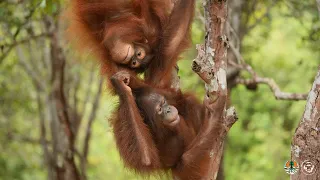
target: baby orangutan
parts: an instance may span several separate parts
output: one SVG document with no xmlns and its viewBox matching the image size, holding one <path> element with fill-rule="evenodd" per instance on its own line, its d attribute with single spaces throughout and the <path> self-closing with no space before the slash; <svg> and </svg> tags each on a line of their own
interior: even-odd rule
<svg viewBox="0 0 320 180">
<path fill-rule="evenodd" d="M 174 177 L 184 180 L 193 179 L 202 179 L 209 166 L 211 148 L 220 131 L 221 127 L 218 121 L 222 118 L 222 113 L 212 114 L 204 105 L 199 103 L 193 95 L 174 91 L 170 89 L 158 89 L 148 85 L 136 77 L 124 71 L 121 71 L 112 76 L 111 81 L 116 91 L 120 98 L 120 104 L 115 118 L 112 123 L 118 150 L 126 166 L 142 174 L 149 174 L 153 172 L 171 170 Z M 224 112 L 221 110 L 216 112 Z"/>
</svg>

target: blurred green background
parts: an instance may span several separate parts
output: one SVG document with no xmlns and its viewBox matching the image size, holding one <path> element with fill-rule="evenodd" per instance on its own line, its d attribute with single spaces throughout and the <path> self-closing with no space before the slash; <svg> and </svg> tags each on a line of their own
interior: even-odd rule
<svg viewBox="0 0 320 180">
<path fill-rule="evenodd" d="M 64 86 L 68 104 L 68 111 L 75 124 L 76 139 L 75 146 L 78 151 L 75 155 L 76 164 L 80 166 L 89 129 L 91 135 L 88 148 L 87 164 L 84 168 L 88 179 L 96 180 L 111 179 L 141 179 L 140 177 L 125 169 L 119 157 L 108 120 L 117 104 L 117 97 L 111 96 L 99 71 L 99 65 L 94 61 L 90 53 L 80 54 L 67 42 L 64 33 L 67 22 L 62 13 L 69 1 L 31 0 L 0 0 L 0 179 L 7 180 L 48 179 L 48 159 L 54 159 L 56 163 L 61 163 L 61 154 L 64 150 L 63 126 L 58 122 L 54 106 L 55 98 L 51 93 L 54 88 L 52 63 L 55 57 L 52 49 L 57 48 L 66 62 Z M 284 92 L 308 93 L 319 65 L 319 37 L 320 21 L 315 0 L 283 0 L 277 1 L 229 0 L 230 23 L 237 35 L 231 35 L 231 44 L 236 39 L 242 55 L 247 63 L 251 65 L 260 76 L 273 78 Z M 227 139 L 223 166 L 225 179 L 255 179 L 290 179 L 283 169 L 284 162 L 290 159 L 290 148 L 291 138 L 304 110 L 305 101 L 277 101 L 268 87 L 260 84 L 256 91 L 250 91 L 240 84 L 231 89 L 231 102 L 236 108 L 239 118 L 238 122 L 232 127 Z M 191 71 L 191 62 L 196 56 L 195 44 L 203 43 L 205 30 L 204 32 L 202 1 L 198 1 L 192 31 L 193 46 L 184 55 L 179 64 L 182 89 L 195 92 L 199 98 L 203 97 L 204 87 L 197 75 Z M 248 73 L 240 71 L 239 76 L 250 77 Z M 57 34 L 57 41 L 54 40 L 51 34 Z"/>
</svg>

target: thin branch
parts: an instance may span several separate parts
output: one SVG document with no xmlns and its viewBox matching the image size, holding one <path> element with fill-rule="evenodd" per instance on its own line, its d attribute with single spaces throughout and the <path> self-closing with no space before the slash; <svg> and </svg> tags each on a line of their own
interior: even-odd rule
<svg viewBox="0 0 320 180">
<path fill-rule="evenodd" d="M 38 145 L 42 143 L 42 140 L 41 139 L 37 139 L 29 137 L 27 137 L 24 135 L 15 135 L 11 133 L 7 133 L 6 137 L 7 139 L 5 140 L 10 140 L 19 142 L 31 144 Z M 50 141 L 46 140 L 45 139 L 45 143 L 50 143 Z"/>
<path fill-rule="evenodd" d="M 4 60 L 9 54 L 13 48 L 12 46 L 10 47 L 5 51 L 4 51 L 0 57 L 0 66 Z"/>
<path fill-rule="evenodd" d="M 60 135 L 59 127 L 60 125 L 57 117 L 57 113 L 55 104 L 54 100 L 55 101 L 53 93 L 49 92 L 48 93 L 48 94 L 46 93 L 47 98 L 46 96 L 45 104 L 49 105 L 48 106 L 49 122 L 49 128 L 52 141 L 51 143 L 52 149 L 52 161 L 56 163 L 58 162 L 58 156 L 60 148 L 59 144 L 60 142 L 59 140 L 61 136 Z"/>
<path fill-rule="evenodd" d="M 15 42 L 16 42 L 17 37 L 19 34 L 21 30 L 29 21 L 33 15 L 36 9 L 41 5 L 41 1 L 38 3 L 33 7 L 31 9 L 27 15 L 26 14 L 25 21 L 19 25 L 18 26 L 16 30 L 12 35 L 12 41 Z M 3 61 L 14 47 L 16 43 L 12 44 L 14 45 L 9 46 L 9 47 L 0 57 L 0 65 L 1 65 Z M 2 47 L 5 46 L 4 44 Z"/>
<path fill-rule="evenodd" d="M 25 56 L 22 51 L 22 48 L 18 46 L 17 49 L 17 53 L 19 61 L 19 63 L 25 71 L 29 76 L 34 84 L 42 91 L 45 90 L 46 87 L 45 82 L 38 78 L 42 76 L 38 74 L 37 74 L 29 64 L 31 64 L 27 62 L 27 61 Z"/>
<path fill-rule="evenodd" d="M 91 136 L 92 125 L 94 121 L 96 116 L 97 110 L 99 107 L 100 98 L 102 90 L 103 79 L 104 78 L 100 77 L 98 88 L 98 91 L 95 96 L 91 112 L 89 118 L 86 131 L 85 140 L 84 138 L 83 155 L 81 161 L 81 167 L 82 175 L 83 179 L 87 179 L 86 177 L 86 173 L 87 159 L 89 152 L 89 144 Z"/>
<path fill-rule="evenodd" d="M 238 48 L 237 50 L 231 42 L 230 45 L 229 43 L 230 48 L 236 57 L 238 62 L 240 63 L 236 64 L 231 64 L 237 66 L 239 67 L 237 68 L 242 68 L 242 66 L 240 65 L 245 64 L 245 62 L 243 58 L 238 50 Z"/>
<path fill-rule="evenodd" d="M 81 80 L 81 75 L 79 71 L 75 71 L 77 72 L 73 75 L 74 80 L 75 78 L 74 82 L 73 95 L 73 107 L 74 111 L 78 113 L 78 105 L 79 99 L 77 95 L 78 95 L 78 92 L 80 88 Z M 81 122 L 82 117 L 82 115 L 80 119 L 79 117 L 80 122 L 79 123 Z"/>
<path fill-rule="evenodd" d="M 230 48 L 233 52 L 238 60 L 238 62 L 241 62 L 241 64 L 236 64 L 233 62 L 227 62 L 230 64 L 240 69 L 248 71 L 251 74 L 252 78 L 250 79 L 242 79 L 240 78 L 236 79 L 235 83 L 237 84 L 241 84 L 245 85 L 249 87 L 255 86 L 259 84 L 265 84 L 269 86 L 277 100 L 305 100 L 307 96 L 307 94 L 303 94 L 293 93 L 282 92 L 278 85 L 277 84 L 273 79 L 260 77 L 257 74 L 250 65 L 246 64 L 244 60 L 239 51 L 236 50 L 232 43 L 230 43 Z"/>
<path fill-rule="evenodd" d="M 74 152 L 75 150 L 75 155 L 79 157 L 78 158 L 82 160 L 83 158 L 82 154 L 81 154 L 77 148 L 75 148 Z"/>
<path fill-rule="evenodd" d="M 44 162 L 47 168 L 48 172 L 48 178 L 53 180 L 54 178 L 54 167 L 55 163 L 52 154 L 49 149 L 48 144 L 50 144 L 50 143 L 46 138 L 47 132 L 45 122 L 45 118 L 44 111 L 43 107 L 44 107 L 41 101 L 40 91 L 39 86 L 38 88 L 35 84 L 35 87 L 37 95 L 37 103 L 39 116 L 40 132 L 40 141 L 42 148 L 43 152 Z"/>
<path fill-rule="evenodd" d="M 236 49 L 239 49 L 240 48 L 240 44 L 241 42 L 240 38 L 237 33 L 235 29 L 234 29 L 229 21 L 227 21 L 228 28 L 229 28 L 231 33 L 232 33 L 233 36 L 231 37 L 234 37 L 236 42 L 235 45 L 236 43 Z"/>
<path fill-rule="evenodd" d="M 41 5 L 42 2 L 40 2 L 42 1 L 38 2 L 35 6 L 31 8 L 29 12 L 25 18 L 25 21 L 21 24 L 19 25 L 16 31 L 13 35 L 13 39 L 15 40 L 18 35 L 23 27 L 27 24 L 32 17 L 37 8 Z"/>
<path fill-rule="evenodd" d="M 36 46 L 39 49 L 41 49 L 40 61 L 43 69 L 48 70 L 49 64 L 47 59 L 48 57 L 48 47 L 45 41 L 47 40 L 44 38 L 39 38 L 39 41 L 37 41 Z M 47 71 L 46 74 L 49 74 Z"/>
<path fill-rule="evenodd" d="M 264 78 L 256 77 L 252 79 L 242 79 L 240 78 L 236 79 L 236 83 L 241 84 L 248 86 L 253 86 L 257 84 L 265 84 L 269 86 L 272 91 L 274 95 L 277 100 L 306 100 L 307 96 L 307 94 L 303 94 L 293 93 L 282 92 L 279 87 L 274 80 L 269 78 Z"/>
<path fill-rule="evenodd" d="M 87 108 L 87 105 L 90 99 L 91 91 L 93 86 L 92 85 L 94 81 L 93 82 L 94 77 L 95 71 L 94 72 L 95 66 L 92 64 L 91 63 L 90 73 L 87 87 L 85 95 L 85 99 L 84 100 L 83 105 L 82 109 L 83 108 L 81 112 L 81 117 L 82 117 Z"/>
<path fill-rule="evenodd" d="M 26 46 L 28 54 L 30 54 L 30 57 L 28 61 L 28 64 L 34 73 L 34 74 L 38 74 L 37 75 L 42 82 L 47 82 L 46 79 L 46 77 L 41 73 L 44 72 L 40 70 L 43 68 L 39 67 L 40 63 L 38 63 L 40 60 L 36 53 L 33 53 L 34 49 L 34 47 L 32 45 L 31 41 L 28 41 L 26 44 Z M 34 36 L 34 31 L 33 29 L 29 29 L 29 34 L 32 36 Z M 38 47 L 36 46 L 35 46 L 36 48 Z M 36 44 L 37 46 L 37 43 Z"/>
<path fill-rule="evenodd" d="M 48 33 L 40 33 L 42 34 L 28 36 L 27 38 L 21 40 L 13 41 L 13 43 L 12 43 L 1 44 L 1 46 L 7 47 L 11 48 L 9 47 L 14 47 L 21 44 L 26 43 L 32 40 L 34 40 L 38 38 L 44 37 L 48 37 L 52 34 Z"/>
<path fill-rule="evenodd" d="M 42 34 L 36 35 L 28 37 L 28 38 L 17 41 L 12 42 L 14 43 L 8 44 L 1 44 L 0 46 L 4 47 L 8 47 L 7 48 L 2 54 L 0 57 L 0 65 L 1 65 L 3 61 L 8 55 L 11 51 L 12 49 L 18 45 L 29 42 L 29 41 L 42 37 L 46 37 L 51 35 L 48 33 L 44 33 Z"/>
<path fill-rule="evenodd" d="M 43 76 L 41 70 L 43 70 L 39 66 L 40 63 L 38 63 L 40 60 L 36 54 L 37 53 L 32 53 L 35 51 L 34 47 L 33 47 L 31 42 L 29 41 L 26 45 L 27 51 L 30 56 L 29 61 L 28 61 L 30 65 L 30 66 L 35 73 L 35 74 L 39 74 L 38 75 L 42 81 L 46 82 L 45 76 Z"/>
</svg>

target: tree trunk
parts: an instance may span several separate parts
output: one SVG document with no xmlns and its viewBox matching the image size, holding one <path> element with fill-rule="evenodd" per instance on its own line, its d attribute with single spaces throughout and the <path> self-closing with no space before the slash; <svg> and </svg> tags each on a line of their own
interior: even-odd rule
<svg viewBox="0 0 320 180">
<path fill-rule="evenodd" d="M 226 37 L 224 28 L 227 17 L 227 0 L 207 0 L 204 6 L 205 12 L 205 26 L 206 28 L 205 45 L 197 45 L 198 52 L 198 56 L 193 62 L 192 68 L 202 79 L 206 83 L 205 86 L 206 90 L 205 103 L 206 108 L 214 114 L 213 120 L 221 123 L 221 130 L 219 135 L 215 140 L 210 151 L 206 152 L 209 164 L 208 165 L 208 171 L 204 173 L 202 179 L 209 180 L 215 180 L 217 177 L 223 152 L 224 141 L 228 131 L 237 119 L 234 108 L 231 108 L 226 112 L 226 104 L 228 91 L 227 88 L 227 49 L 229 46 L 227 37 Z"/>
<path fill-rule="evenodd" d="M 291 158 L 297 162 L 300 166 L 299 171 L 295 174 L 291 175 L 291 180 L 320 180 L 320 95 L 320 69 L 314 81 L 313 86 L 308 96 L 307 102 L 304 113 L 296 130 L 293 140 L 291 150 Z"/>
<path fill-rule="evenodd" d="M 229 43 L 234 45 L 234 47 L 238 49 L 239 53 L 240 52 L 242 39 L 241 40 L 239 36 L 241 27 L 241 19 L 242 7 L 244 3 L 243 0 L 229 0 L 228 5 L 228 18 L 226 26 L 226 32 L 227 36 L 229 39 Z M 228 66 L 227 71 L 227 82 L 229 90 L 230 93 L 233 87 L 235 87 L 235 83 L 234 82 L 237 77 L 238 77 L 240 71 L 241 70 L 235 67 Z M 217 178 L 217 180 L 223 180 L 225 179 L 224 170 L 224 158 L 226 150 L 226 148 L 225 150 L 226 144 L 225 144 L 223 148 L 222 160 L 221 161 Z M 228 50 L 227 57 L 228 61 L 231 61 L 237 63 L 237 59 L 233 51 Z M 228 107 L 232 104 L 230 99 L 228 99 L 227 106 Z"/>
</svg>

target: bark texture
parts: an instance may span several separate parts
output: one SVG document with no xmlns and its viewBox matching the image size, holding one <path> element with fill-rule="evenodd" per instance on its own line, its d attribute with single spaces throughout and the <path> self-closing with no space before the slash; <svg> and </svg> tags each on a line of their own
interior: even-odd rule
<svg viewBox="0 0 320 180">
<path fill-rule="evenodd" d="M 227 50 L 229 46 L 228 39 L 224 33 L 225 32 L 224 28 L 227 17 L 227 0 L 207 0 L 204 5 L 205 13 L 205 25 L 206 29 L 205 44 L 197 46 L 198 52 L 198 56 L 194 61 L 192 67 L 193 71 L 199 75 L 205 83 L 206 93 L 205 100 L 207 108 L 214 113 L 218 113 L 222 110 L 222 116 L 220 121 L 222 124 L 223 129 L 221 129 L 220 135 L 214 143 L 210 152 L 208 152 L 208 158 L 210 158 L 210 166 L 209 170 L 203 179 L 215 180 L 218 174 L 221 160 L 223 153 L 223 147 L 226 134 L 237 119 L 234 108 L 230 108 L 227 112 L 226 108 L 227 96 L 228 92 L 227 87 Z"/>
<path fill-rule="evenodd" d="M 320 178 L 320 117 L 320 70 L 319 70 L 307 99 L 307 102 L 304 113 L 297 128 L 292 142 L 291 153 L 292 160 L 297 161 L 300 166 L 300 170 L 295 174 L 291 176 L 291 180 L 319 180 Z M 310 161 L 314 167 L 313 166 L 315 172 L 312 174 L 308 173 L 305 169 L 306 168 L 303 163 L 309 161 Z"/>
</svg>

